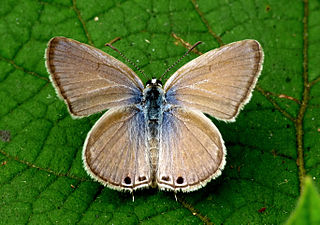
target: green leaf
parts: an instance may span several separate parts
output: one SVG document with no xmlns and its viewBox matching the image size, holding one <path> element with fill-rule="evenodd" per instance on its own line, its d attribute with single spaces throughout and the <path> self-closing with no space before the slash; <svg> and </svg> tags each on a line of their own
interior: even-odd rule
<svg viewBox="0 0 320 225">
<path fill-rule="evenodd" d="M 319 161 L 320 131 L 320 28 L 320 1 L 306 1 L 264 0 L 171 1 L 167 0 L 155 1 L 130 0 L 124 1 L 72 0 L 47 0 L 43 1 L 23 0 L 1 0 L 0 7 L 0 208 L 0 224 L 167 224 L 279 224 L 285 222 L 294 208 L 300 193 L 303 177 L 307 174 L 313 178 L 316 187 L 320 187 L 320 165 Z M 197 48 L 203 53 L 222 44 L 245 39 L 256 39 L 262 44 L 265 54 L 264 68 L 251 101 L 240 114 L 235 123 L 225 123 L 213 120 L 221 132 L 227 148 L 227 164 L 221 176 L 198 191 L 187 194 L 178 194 L 177 202 L 173 193 L 161 192 L 152 189 L 135 192 L 135 203 L 130 194 L 117 192 L 104 187 L 90 179 L 82 167 L 81 150 L 87 133 L 101 114 L 77 120 L 71 118 L 64 103 L 58 98 L 48 78 L 43 57 L 47 42 L 54 36 L 64 36 L 93 45 L 122 60 L 116 52 L 103 45 L 116 37 L 122 37 L 114 45 L 135 62 L 151 77 L 158 77 L 186 51 L 185 42 L 192 44 L 200 40 L 205 42 Z M 180 65 L 198 56 L 192 53 L 187 56 Z"/>
<path fill-rule="evenodd" d="M 316 225 L 320 224 L 320 214 L 319 216 L 320 208 L 320 196 L 312 182 L 312 180 L 310 177 L 306 177 L 303 191 L 299 199 L 298 204 L 295 210 L 294 210 L 286 224 L 289 225 L 302 225 L 300 224 Z"/>
</svg>

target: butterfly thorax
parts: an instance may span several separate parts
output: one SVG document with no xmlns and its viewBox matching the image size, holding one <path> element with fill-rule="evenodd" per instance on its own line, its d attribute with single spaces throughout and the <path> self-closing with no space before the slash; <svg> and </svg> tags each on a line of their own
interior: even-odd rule
<svg viewBox="0 0 320 225">
<path fill-rule="evenodd" d="M 146 125 L 147 141 L 148 148 L 150 152 L 150 159 L 153 171 L 153 175 L 155 175 L 157 169 L 159 148 L 161 131 L 161 127 L 163 115 L 163 110 L 165 102 L 164 92 L 159 81 L 153 79 L 147 83 L 147 87 L 145 89 L 143 93 L 143 107 Z"/>
</svg>

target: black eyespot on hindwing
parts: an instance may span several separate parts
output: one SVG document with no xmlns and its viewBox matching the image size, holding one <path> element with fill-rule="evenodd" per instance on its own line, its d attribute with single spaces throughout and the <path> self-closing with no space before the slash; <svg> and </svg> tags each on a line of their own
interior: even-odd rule
<svg viewBox="0 0 320 225">
<path fill-rule="evenodd" d="M 131 184 L 131 178 L 129 177 L 125 177 L 124 181 L 126 185 L 127 183 L 128 185 Z"/>
<path fill-rule="evenodd" d="M 180 176 L 179 176 L 176 181 L 178 184 L 182 184 L 184 182 L 184 178 Z"/>
</svg>

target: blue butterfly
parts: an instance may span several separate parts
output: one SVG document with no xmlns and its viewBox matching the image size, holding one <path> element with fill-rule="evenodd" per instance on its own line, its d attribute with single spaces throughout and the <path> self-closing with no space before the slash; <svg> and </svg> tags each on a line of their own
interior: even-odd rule
<svg viewBox="0 0 320 225">
<path fill-rule="evenodd" d="M 46 65 L 53 85 L 57 93 L 65 102 L 72 117 L 79 118 L 109 109 L 95 124 L 88 134 L 83 147 L 83 161 L 85 169 L 91 177 L 112 189 L 130 191 L 151 186 L 163 190 L 180 191 L 187 192 L 196 190 L 204 186 L 211 180 L 219 176 L 225 165 L 226 151 L 224 142 L 218 129 L 202 112 L 212 115 L 219 120 L 228 121 L 234 121 L 242 107 L 250 100 L 252 91 L 261 72 L 264 57 L 262 48 L 256 40 L 245 40 L 232 43 L 210 51 L 189 62 L 176 71 L 167 81 L 163 87 L 161 80 L 152 79 L 144 85 L 138 76 L 126 65 L 102 51 L 88 45 L 63 37 L 55 37 L 49 41 L 46 53 Z"/>
</svg>

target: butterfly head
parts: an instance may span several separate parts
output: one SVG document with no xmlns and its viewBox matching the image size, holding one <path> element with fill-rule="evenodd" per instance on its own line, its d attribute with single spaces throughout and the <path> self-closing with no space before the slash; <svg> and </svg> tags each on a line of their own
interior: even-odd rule
<svg viewBox="0 0 320 225">
<path fill-rule="evenodd" d="M 152 79 L 148 81 L 147 80 L 146 87 L 162 87 L 162 82 L 159 80 L 154 78 Z"/>
</svg>

